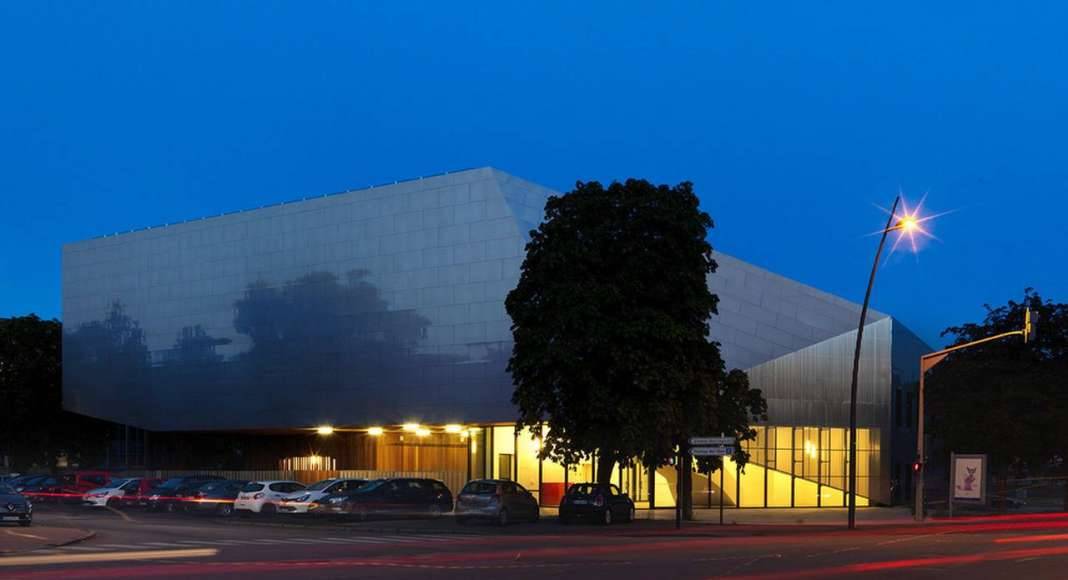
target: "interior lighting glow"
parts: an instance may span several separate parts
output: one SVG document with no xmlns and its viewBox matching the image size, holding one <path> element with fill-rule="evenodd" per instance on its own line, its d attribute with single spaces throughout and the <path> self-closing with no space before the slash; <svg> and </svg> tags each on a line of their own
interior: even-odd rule
<svg viewBox="0 0 1068 580">
<path fill-rule="evenodd" d="M 448 424 L 444 426 L 447 433 L 461 433 L 463 430 L 463 426 L 456 424 Z"/>
<path fill-rule="evenodd" d="M 368 434 L 372 436 L 381 436 L 384 431 L 382 427 L 372 427 L 367 430 Z"/>
<path fill-rule="evenodd" d="M 406 423 L 402 425 L 402 429 L 406 432 L 418 432 L 421 428 L 420 423 Z"/>
<path fill-rule="evenodd" d="M 425 428 L 420 428 L 416 430 L 416 435 L 419 437 L 425 437 L 430 435 L 430 430 Z"/>
<path fill-rule="evenodd" d="M 334 428 L 331 426 L 325 425 L 317 428 L 316 431 L 319 435 L 330 435 L 334 433 Z"/>
</svg>

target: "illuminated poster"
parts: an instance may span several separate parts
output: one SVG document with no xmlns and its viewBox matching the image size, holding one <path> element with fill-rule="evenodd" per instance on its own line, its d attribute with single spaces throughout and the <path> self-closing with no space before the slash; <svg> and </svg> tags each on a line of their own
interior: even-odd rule
<svg viewBox="0 0 1068 580">
<path fill-rule="evenodd" d="M 954 454 L 953 459 L 953 498 L 958 499 L 983 501 L 985 497 L 985 455 L 958 455 Z"/>
</svg>

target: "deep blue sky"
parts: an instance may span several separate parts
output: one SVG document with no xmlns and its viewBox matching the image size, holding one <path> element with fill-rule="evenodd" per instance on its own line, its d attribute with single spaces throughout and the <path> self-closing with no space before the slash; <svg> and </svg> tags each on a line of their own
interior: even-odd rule
<svg viewBox="0 0 1068 580">
<path fill-rule="evenodd" d="M 913 200 L 926 192 L 932 210 L 959 210 L 933 226 L 942 243 L 932 242 L 917 256 L 898 254 L 881 270 L 873 302 L 934 343 L 946 325 L 982 318 L 984 303 L 1004 303 L 1030 285 L 1057 301 L 1068 301 L 1068 64 L 1067 9 L 1055 3 L 894 3 L 881 9 L 859 2 L 750 3 L 746 2 L 606 3 L 300 2 L 6 2 L 0 4 L 0 248 L 0 314 L 60 315 L 60 245 L 96 235 L 465 167 L 491 165 L 555 188 L 567 189 L 576 181 L 643 177 L 660 182 L 693 181 L 716 225 L 714 246 L 766 268 L 859 302 L 877 240 L 865 236 L 886 219 L 872 204 L 889 205 L 899 187 Z"/>
</svg>

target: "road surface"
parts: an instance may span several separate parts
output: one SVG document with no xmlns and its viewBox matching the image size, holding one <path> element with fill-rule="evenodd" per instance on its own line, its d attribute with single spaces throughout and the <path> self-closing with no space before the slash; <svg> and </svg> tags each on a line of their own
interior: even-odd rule
<svg viewBox="0 0 1068 580">
<path fill-rule="evenodd" d="M 1063 578 L 1068 577 L 1068 514 L 1026 515 L 934 522 L 921 525 L 872 525 L 850 532 L 839 526 L 692 526 L 679 534 L 669 523 L 648 521 L 616 526 L 563 526 L 551 520 L 499 529 L 488 525 L 459 526 L 446 517 L 436 521 L 373 522 L 349 525 L 278 518 L 220 518 L 46 506 L 36 514 L 37 524 L 95 530 L 95 537 L 73 545 L 0 556 L 0 578 L 60 579 L 165 577 L 196 578 L 560 578 L 899 578 Z"/>
</svg>

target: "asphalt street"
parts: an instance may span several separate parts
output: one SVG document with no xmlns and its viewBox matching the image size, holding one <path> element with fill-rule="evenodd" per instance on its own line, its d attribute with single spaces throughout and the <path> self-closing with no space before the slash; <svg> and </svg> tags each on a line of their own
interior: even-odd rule
<svg viewBox="0 0 1068 580">
<path fill-rule="evenodd" d="M 694 525 L 678 533 L 669 522 L 646 521 L 614 526 L 563 526 L 548 518 L 536 524 L 518 524 L 502 530 L 488 525 L 460 526 L 448 518 L 434 521 L 387 521 L 345 525 L 329 522 L 275 518 L 220 518 L 47 506 L 38 512 L 36 524 L 95 530 L 92 539 L 66 546 L 27 551 L 0 557 L 0 578 L 124 578 L 157 577 L 192 578 L 252 577 L 303 578 L 572 578 L 578 575 L 597 578 L 883 578 L 907 576 L 921 578 L 1065 578 L 1068 574 L 1068 514 L 1026 515 L 931 522 L 921 525 L 871 525 L 851 532 L 839 526 L 730 526 Z"/>
</svg>

